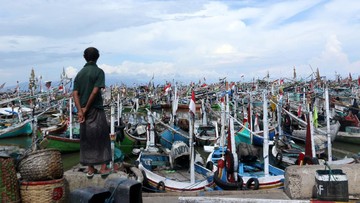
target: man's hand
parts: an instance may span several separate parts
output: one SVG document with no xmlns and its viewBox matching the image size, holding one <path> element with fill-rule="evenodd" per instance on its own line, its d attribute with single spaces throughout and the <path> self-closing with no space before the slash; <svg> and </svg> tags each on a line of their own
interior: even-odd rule
<svg viewBox="0 0 360 203">
<path fill-rule="evenodd" d="M 79 123 L 83 123 L 85 120 L 85 115 L 82 110 L 81 108 L 78 112 L 78 121 Z"/>
</svg>

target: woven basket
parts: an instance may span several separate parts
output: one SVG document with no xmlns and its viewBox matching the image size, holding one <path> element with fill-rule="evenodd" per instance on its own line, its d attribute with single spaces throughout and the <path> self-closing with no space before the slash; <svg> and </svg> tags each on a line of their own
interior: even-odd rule
<svg viewBox="0 0 360 203">
<path fill-rule="evenodd" d="M 27 182 L 25 181 L 21 182 L 20 187 L 20 191 L 22 203 L 56 203 L 65 202 L 66 198 L 65 187 L 65 180 L 66 179 L 62 178 L 61 179 L 45 181 L 39 181 Z"/>
<path fill-rule="evenodd" d="M 53 149 L 43 149 L 45 150 L 40 150 L 32 152 L 25 156 L 20 162 L 18 166 L 19 171 L 21 178 L 25 181 L 36 181 L 51 180 L 58 179 L 62 178 L 64 171 L 61 157 L 61 153 L 57 150 Z"/>
<path fill-rule="evenodd" d="M 0 202 L 3 203 L 16 202 L 20 202 L 20 197 L 18 179 L 17 181 L 16 171 L 13 159 L 12 158 L 8 158 L 0 157 L 0 192 L 1 190 L 0 198 Z"/>
</svg>

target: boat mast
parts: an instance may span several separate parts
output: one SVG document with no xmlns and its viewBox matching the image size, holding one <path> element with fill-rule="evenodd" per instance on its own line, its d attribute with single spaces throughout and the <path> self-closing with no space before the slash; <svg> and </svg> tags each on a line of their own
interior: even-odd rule
<svg viewBox="0 0 360 203">
<path fill-rule="evenodd" d="M 283 134 L 282 130 L 281 115 L 282 104 L 283 100 L 281 98 L 278 102 L 278 105 L 276 105 L 277 112 L 278 128 L 278 133 L 281 137 Z"/>
<path fill-rule="evenodd" d="M 326 86 L 325 91 L 326 114 L 327 131 L 327 135 L 328 149 L 328 162 L 331 163 L 332 161 L 332 146 L 330 130 L 330 117 L 329 102 L 329 98 L 328 89 Z"/>
<path fill-rule="evenodd" d="M 174 90 L 174 94 L 172 98 L 173 98 L 172 105 L 172 118 L 171 120 L 172 124 L 176 124 L 176 114 L 178 107 L 178 102 L 177 89 L 177 85 L 175 84 Z"/>
<path fill-rule="evenodd" d="M 117 96 L 117 120 L 118 126 L 120 126 L 120 122 L 122 113 L 121 110 L 122 112 L 122 103 L 120 103 L 120 93 L 118 93 Z"/>
<path fill-rule="evenodd" d="M 112 157 L 112 161 L 110 165 L 112 170 L 114 169 L 114 157 L 115 144 L 114 142 L 116 138 L 115 135 L 115 125 L 114 127 L 115 121 L 115 104 L 113 100 L 110 105 L 111 107 L 111 112 L 110 125 L 111 123 L 110 127 L 110 131 L 111 147 Z"/>
<path fill-rule="evenodd" d="M 193 116 L 191 112 L 189 112 L 189 138 L 190 156 L 190 180 L 191 184 L 194 184 L 195 182 L 195 176 L 194 159 L 194 153 L 193 138 L 193 134 L 194 118 L 194 114 Z"/>
<path fill-rule="evenodd" d="M 265 176 L 268 176 L 269 174 L 269 143 L 268 136 L 269 138 L 268 120 L 268 109 L 267 103 L 266 92 L 264 89 L 263 96 L 263 135 L 263 148 L 264 166 L 264 172 Z"/>
<path fill-rule="evenodd" d="M 72 108 L 72 97 L 70 97 L 69 100 L 69 134 L 70 132 L 69 138 L 72 139 L 73 139 L 73 125 L 72 127 L 73 123 Z"/>
<path fill-rule="evenodd" d="M 247 118 L 249 118 L 248 121 L 250 131 L 253 131 L 254 127 L 253 129 L 252 114 L 253 114 L 252 109 L 253 105 L 252 107 L 252 93 L 250 90 L 249 97 L 249 107 L 248 114 L 251 114 L 247 116 L 249 117 Z M 253 144 L 253 135 L 254 134 L 250 133 L 250 143 Z"/>
<path fill-rule="evenodd" d="M 312 110 L 310 110 L 310 107 L 308 103 L 309 120 L 310 128 L 311 147 L 312 154 L 312 158 L 316 157 L 315 145 L 314 138 L 314 132 L 313 117 Z"/>
</svg>

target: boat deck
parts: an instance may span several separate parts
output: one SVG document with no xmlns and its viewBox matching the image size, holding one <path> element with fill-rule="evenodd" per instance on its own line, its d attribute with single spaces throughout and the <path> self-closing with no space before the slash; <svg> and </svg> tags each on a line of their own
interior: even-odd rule
<svg viewBox="0 0 360 203">
<path fill-rule="evenodd" d="M 180 169 L 158 170 L 156 169 L 152 171 L 152 172 L 160 176 L 165 177 L 168 179 L 170 179 L 176 181 L 184 182 L 186 181 L 190 181 L 190 170 L 188 169 Z M 198 180 L 205 179 L 206 177 L 201 174 L 195 172 L 195 179 Z"/>
</svg>

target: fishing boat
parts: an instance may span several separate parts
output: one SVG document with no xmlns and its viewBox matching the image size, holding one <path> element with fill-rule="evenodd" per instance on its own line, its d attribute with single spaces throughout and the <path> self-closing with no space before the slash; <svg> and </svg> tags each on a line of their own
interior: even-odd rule
<svg viewBox="0 0 360 203">
<path fill-rule="evenodd" d="M 49 120 L 51 120 L 50 122 L 46 122 L 46 124 L 42 124 L 42 126 L 37 129 L 41 132 L 46 132 L 49 134 L 58 134 L 63 133 L 68 129 L 68 125 L 69 121 L 63 115 L 59 114 L 53 114 L 52 116 L 56 117 Z M 44 120 L 48 120 L 50 118 L 46 119 Z M 39 126 L 41 125 L 40 123 Z"/>
<path fill-rule="evenodd" d="M 291 140 L 286 136 L 283 135 L 282 137 L 276 140 L 275 145 L 272 149 L 272 154 L 275 158 L 278 165 L 282 164 L 287 165 L 320 164 L 322 165 L 328 162 L 335 165 L 338 164 L 349 164 L 355 162 L 354 158 L 350 158 L 346 157 L 338 159 L 332 157 L 332 139 L 331 135 L 332 129 L 330 125 L 330 118 L 329 101 L 328 90 L 326 87 L 325 92 L 326 119 L 327 126 L 326 131 L 326 137 L 322 136 L 320 141 L 314 134 L 312 123 L 312 114 L 311 110 L 307 116 L 305 143 L 305 150 L 299 147 Z M 323 156 L 326 148 L 328 151 L 328 155 L 327 159 Z M 340 126 L 336 126 L 337 131 Z"/>
<path fill-rule="evenodd" d="M 33 132 L 32 131 L 31 119 L 25 120 L 23 119 L 22 112 L 28 112 L 32 110 L 30 109 L 25 107 L 19 108 L 21 107 L 10 108 L 12 107 L 3 107 L 5 108 L 0 108 L 0 138 L 17 137 L 15 136 L 24 135 L 29 135 Z"/>
<path fill-rule="evenodd" d="M 137 160 L 138 167 L 144 175 L 143 188 L 149 191 L 157 192 L 178 191 L 197 191 L 204 190 L 205 188 L 213 186 L 213 172 L 199 164 L 195 157 L 193 146 L 181 141 L 174 142 L 170 149 L 156 145 L 155 141 L 154 124 L 153 119 L 150 112 L 148 113 L 149 119 L 149 128 L 146 130 L 149 137 L 146 148 L 141 151 Z M 201 158 L 198 154 L 197 158 Z"/>
<path fill-rule="evenodd" d="M 236 148 L 233 130 L 233 122 L 231 117 L 230 119 L 230 128 L 228 134 L 228 141 L 226 147 L 220 147 L 214 150 L 209 156 L 207 160 L 207 166 L 211 166 L 210 162 L 217 166 L 211 168 L 215 169 L 214 178 L 215 183 L 223 190 L 232 190 L 251 189 L 255 190 L 259 189 L 278 188 L 282 187 L 284 183 L 284 171 L 268 163 L 267 156 L 265 155 L 266 151 L 264 148 L 264 159 L 262 160 L 256 157 L 245 157 L 248 155 L 235 153 Z M 267 132 L 266 132 L 264 145 L 268 145 Z"/>
<path fill-rule="evenodd" d="M 73 122 L 72 107 L 72 98 L 69 98 L 69 120 L 63 119 L 59 120 L 58 126 L 51 126 L 48 128 L 40 128 L 41 132 L 40 133 L 42 137 L 41 146 L 45 148 L 51 148 L 59 150 L 61 153 L 65 153 L 76 152 L 80 151 L 80 124 Z M 61 132 L 59 130 L 65 128 L 67 129 Z"/>
<path fill-rule="evenodd" d="M 212 143 L 214 144 L 219 137 L 217 121 L 211 121 L 209 124 L 208 121 L 207 112 L 205 108 L 204 100 L 202 98 L 201 105 L 201 109 L 202 119 L 200 120 L 195 121 L 194 129 L 195 139 L 197 145 L 200 146 L 208 145 Z"/>
<path fill-rule="evenodd" d="M 172 103 L 172 112 L 171 117 L 169 122 L 170 124 L 169 126 L 155 117 L 155 119 L 163 125 L 167 127 L 159 134 L 161 146 L 165 148 L 170 149 L 172 148 L 172 144 L 176 141 L 181 141 L 185 143 L 189 143 L 189 138 L 188 133 L 184 130 L 188 130 L 189 126 L 188 121 L 187 119 L 176 119 L 176 113 L 179 105 L 178 101 L 179 99 L 177 95 L 177 86 L 175 86 L 174 95 L 174 97 Z"/>
<path fill-rule="evenodd" d="M 5 123 L 1 124 L 0 129 L 0 138 L 4 138 L 15 137 L 21 135 L 30 135 L 32 132 L 32 126 L 30 121 L 29 120 L 27 121 L 12 123 Z"/>
<path fill-rule="evenodd" d="M 42 131 L 43 140 L 41 141 L 41 145 L 45 148 L 53 148 L 58 150 L 62 153 L 67 153 L 76 152 L 80 151 L 80 125 L 79 123 L 75 123 L 71 125 L 67 123 L 66 125 L 67 129 L 63 132 L 59 133 L 56 133 L 52 131 L 51 130 L 47 131 L 46 130 Z"/>
<path fill-rule="evenodd" d="M 218 127 L 217 123 L 216 121 L 212 121 L 212 124 L 202 124 L 196 123 L 195 126 L 195 140 L 197 145 L 200 146 L 208 145 L 212 143 L 215 143 L 218 138 L 219 138 Z"/>
<path fill-rule="evenodd" d="M 264 132 L 263 130 L 259 131 L 256 131 L 251 134 L 248 127 L 249 127 L 249 125 L 247 121 L 245 124 L 246 128 L 244 127 L 242 127 L 239 131 L 235 133 L 235 142 L 238 144 L 242 142 L 249 144 L 253 144 L 258 146 L 262 146 L 263 144 L 263 140 Z M 268 132 L 269 130 L 269 140 L 273 141 L 276 134 L 276 132 L 275 127 L 269 127 Z"/>
<path fill-rule="evenodd" d="M 123 135 L 121 136 L 117 136 L 119 137 L 118 141 L 120 141 L 118 146 L 122 151 L 125 155 L 129 155 L 133 153 L 133 148 L 138 148 L 145 147 L 146 141 L 147 140 L 146 131 L 147 124 L 145 120 L 141 117 L 136 114 L 138 113 L 130 113 L 129 118 L 127 123 L 125 125 L 120 119 L 120 125 L 116 126 L 116 132 L 120 132 L 123 131 Z"/>
<path fill-rule="evenodd" d="M 327 140 L 326 133 L 323 132 L 326 132 L 326 126 L 319 128 L 314 128 L 314 138 L 317 139 L 319 143 L 322 141 L 323 141 Z M 296 140 L 303 141 L 305 141 L 306 135 L 306 129 L 303 129 L 299 130 L 293 130 L 292 135 L 291 133 L 290 137 Z M 340 127 L 340 124 L 337 120 L 336 122 L 331 124 L 330 127 L 331 142 L 332 141 L 334 141 L 339 131 Z M 314 141 L 318 142 L 316 140 Z"/>
<path fill-rule="evenodd" d="M 285 136 L 280 136 L 276 138 L 275 139 L 274 144 L 271 149 L 271 154 L 275 159 L 275 163 L 277 167 L 286 168 L 287 166 L 294 165 L 298 165 L 299 155 L 304 152 L 304 148 L 298 145 L 292 140 L 288 138 Z"/>
<path fill-rule="evenodd" d="M 339 131 L 335 139 L 335 141 L 336 141 L 353 144 L 360 144 L 360 127 L 352 126 L 346 126 L 344 133 L 343 131 Z"/>
<path fill-rule="evenodd" d="M 160 143 L 162 147 L 169 149 L 171 149 L 172 146 L 175 141 L 181 141 L 185 143 L 189 143 L 189 138 L 186 132 L 183 130 L 178 126 L 169 126 L 167 127 L 172 127 L 166 129 L 159 134 L 160 138 Z"/>
<path fill-rule="evenodd" d="M 80 137 L 67 137 L 67 136 L 63 134 L 57 135 L 51 134 L 47 134 L 43 136 L 45 137 L 41 143 L 42 146 L 46 148 L 51 148 L 59 150 L 62 153 L 67 153 L 76 152 L 80 151 Z"/>
</svg>

